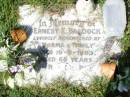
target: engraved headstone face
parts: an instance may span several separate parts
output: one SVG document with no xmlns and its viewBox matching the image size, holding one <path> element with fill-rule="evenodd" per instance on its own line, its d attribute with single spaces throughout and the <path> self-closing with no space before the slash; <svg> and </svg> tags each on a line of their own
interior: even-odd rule
<svg viewBox="0 0 130 97">
<path fill-rule="evenodd" d="M 95 57 L 99 56 L 99 54 L 97 54 L 97 52 L 99 44 L 101 45 L 101 40 L 102 42 L 104 34 L 103 31 L 102 26 L 103 25 L 94 23 L 90 24 L 90 21 L 79 21 L 57 20 L 50 20 L 52 21 L 46 20 L 42 19 L 35 24 L 39 26 L 35 26 L 34 24 L 32 36 L 33 36 L 32 40 L 30 40 L 30 46 L 36 46 L 45 45 L 49 50 L 48 65 L 60 64 L 62 63 L 67 64 L 74 64 L 72 69 L 77 70 L 75 67 L 82 65 L 82 66 L 86 67 L 88 63 L 88 65 L 92 64 L 96 59 Z M 48 26 L 47 23 L 47 22 L 49 21 L 50 22 Z M 29 44 L 28 45 L 29 47 Z"/>
<path fill-rule="evenodd" d="M 106 43 L 106 35 L 103 28 L 102 17 L 102 13 L 100 9 L 96 9 L 95 11 L 91 12 L 89 16 L 85 18 L 82 19 L 82 15 L 81 17 L 76 13 L 76 9 L 71 9 L 64 12 L 66 13 L 62 16 L 56 15 L 58 14 L 50 15 L 49 12 L 44 14 L 38 19 L 36 18 L 34 23 L 31 24 L 32 32 L 28 40 L 23 46 L 27 49 L 36 49 L 40 46 L 44 46 L 49 50 L 49 54 L 47 58 L 46 67 L 41 68 L 40 72 L 40 76 L 44 77 L 42 82 L 44 83 L 48 82 L 47 83 L 60 76 L 62 76 L 71 81 L 74 81 L 84 83 L 90 81 L 91 77 L 93 76 L 100 75 L 100 62 L 101 64 L 104 58 L 103 53 L 104 55 L 105 51 L 104 47 Z M 23 22 L 21 19 L 20 24 L 25 25 L 28 20 L 28 19 L 24 20 Z M 45 64 L 43 59 L 41 64 Z"/>
</svg>

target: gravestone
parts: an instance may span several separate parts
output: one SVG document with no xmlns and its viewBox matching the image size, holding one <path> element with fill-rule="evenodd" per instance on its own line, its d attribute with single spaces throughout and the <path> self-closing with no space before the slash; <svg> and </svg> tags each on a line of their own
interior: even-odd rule
<svg viewBox="0 0 130 97">
<path fill-rule="evenodd" d="M 105 32 L 110 36 L 114 36 L 123 37 L 124 31 L 126 27 L 127 22 L 126 21 L 126 9 L 124 0 L 106 0 L 106 1 L 103 7 L 103 12 L 104 22 Z M 116 11 L 119 9 L 120 7 L 120 11 Z"/>
<path fill-rule="evenodd" d="M 28 5 L 25 5 L 20 7 L 20 12 L 21 18 L 19 21 L 20 24 L 24 26 L 30 26 L 32 30 L 28 40 L 27 41 L 24 45 L 24 48 L 29 50 L 44 46 L 48 49 L 48 56 L 46 62 L 43 60 L 39 63 L 41 67 L 37 74 L 37 79 L 41 78 L 41 84 L 49 83 L 58 77 L 63 77 L 71 82 L 81 83 L 84 84 L 90 82 L 92 77 L 97 75 L 99 76 L 101 75 L 100 70 L 100 64 L 108 57 L 104 54 L 106 53 L 108 49 L 110 55 L 111 54 L 115 52 L 111 49 L 113 48 L 118 54 L 120 51 L 120 47 L 115 44 L 114 44 L 118 51 L 113 47 L 112 48 L 112 43 L 110 48 L 109 46 L 107 50 L 106 47 L 105 47 L 108 41 L 107 40 L 109 37 L 104 31 L 102 12 L 101 8 L 98 6 L 94 9 L 88 13 L 86 13 L 87 15 L 83 17 L 83 15 L 78 14 L 78 9 L 74 8 L 69 9 L 65 10 L 65 11 L 64 15 L 60 15 L 56 13 L 44 12 L 43 14 L 40 8 L 34 8 Z"/>
</svg>

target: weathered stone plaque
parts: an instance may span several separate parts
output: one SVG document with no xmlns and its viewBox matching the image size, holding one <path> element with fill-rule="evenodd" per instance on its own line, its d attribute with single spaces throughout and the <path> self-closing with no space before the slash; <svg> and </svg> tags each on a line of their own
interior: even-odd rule
<svg viewBox="0 0 130 97">
<path fill-rule="evenodd" d="M 77 12 L 76 9 L 71 8 L 73 9 L 66 10 L 64 15 L 61 16 L 57 14 L 53 14 L 53 15 L 48 12 L 44 13 L 45 14 L 38 13 L 38 10 L 30 8 L 28 12 L 30 12 L 30 10 L 34 10 L 31 14 L 23 15 L 22 10 L 27 7 L 29 7 L 30 6 L 25 6 L 20 8 L 21 16 L 23 18 L 20 22 L 20 24 L 30 26 L 32 30 L 29 38 L 25 44 L 24 43 L 24 47 L 27 49 L 36 49 L 39 47 L 44 45 L 48 50 L 49 52 L 46 62 L 43 61 L 45 60 L 41 60 L 41 65 L 45 65 L 40 69 L 40 73 L 39 73 L 42 77 L 43 82 L 41 83 L 47 83 L 60 76 L 64 77 L 68 80 L 77 82 L 82 83 L 89 82 L 92 76 L 100 75 L 100 64 L 104 58 L 103 56 L 106 51 L 104 51 L 104 49 L 106 42 L 106 35 L 103 28 L 102 13 L 100 9 L 98 8 L 94 11 L 88 14 L 90 16 L 80 17 Z M 39 17 L 35 17 L 37 13 Z M 29 16 L 29 21 L 28 19 Z"/>
</svg>

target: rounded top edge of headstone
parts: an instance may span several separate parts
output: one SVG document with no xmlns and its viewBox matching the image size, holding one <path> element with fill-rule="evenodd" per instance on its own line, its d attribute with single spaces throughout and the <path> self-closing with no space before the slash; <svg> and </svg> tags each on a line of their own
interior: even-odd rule
<svg viewBox="0 0 130 97">
<path fill-rule="evenodd" d="M 123 0 L 106 0 L 106 2 L 104 3 L 113 4 L 113 3 L 116 4 L 120 4 L 126 2 Z"/>
</svg>

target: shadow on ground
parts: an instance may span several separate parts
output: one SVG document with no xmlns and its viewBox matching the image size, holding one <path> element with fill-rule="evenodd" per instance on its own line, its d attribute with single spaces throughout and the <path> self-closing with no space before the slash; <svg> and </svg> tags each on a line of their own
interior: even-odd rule
<svg viewBox="0 0 130 97">
<path fill-rule="evenodd" d="M 106 92 L 106 97 L 130 97 L 130 92 L 129 94 L 130 88 L 130 48 L 128 48 L 128 50 L 124 53 L 119 54 L 121 55 L 117 55 L 116 59 L 118 60 L 117 68 L 116 69 L 115 76 L 114 80 L 110 81 L 109 86 L 108 84 L 108 88 Z"/>
</svg>

